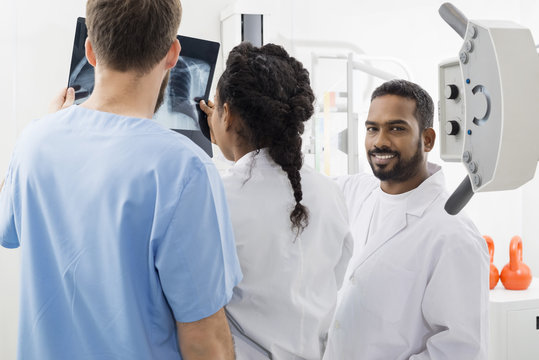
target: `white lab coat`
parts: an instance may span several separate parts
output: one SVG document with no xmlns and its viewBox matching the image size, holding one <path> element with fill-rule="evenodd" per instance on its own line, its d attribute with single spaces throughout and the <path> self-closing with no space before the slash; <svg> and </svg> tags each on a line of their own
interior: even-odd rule
<svg viewBox="0 0 539 360">
<path fill-rule="evenodd" d="M 309 212 L 309 225 L 297 239 L 291 228 L 290 213 L 295 205 L 292 188 L 285 172 L 269 156 L 265 148 L 257 155 L 250 153 L 241 158 L 223 177 L 224 184 L 231 215 L 243 279 L 235 289 L 227 310 L 251 338 L 273 354 L 273 359 L 321 359 L 327 336 L 327 332 L 335 309 L 338 290 L 342 282 L 348 261 L 351 257 L 353 242 L 349 230 L 347 210 L 343 195 L 332 180 L 305 167 L 301 170 L 303 201 Z M 237 359 L 254 359 L 243 346 L 244 342 L 236 338 Z"/>
<path fill-rule="evenodd" d="M 429 164 L 430 177 L 411 193 L 397 210 L 387 215 L 387 223 L 365 243 L 371 217 L 380 189 L 378 181 L 372 175 L 362 174 L 338 179 L 347 200 L 356 248 L 350 263 L 340 296 L 340 302 L 331 326 L 325 360 L 364 360 L 437 359 L 460 360 L 487 359 L 489 258 L 486 244 L 471 221 L 465 215 L 449 216 L 443 208 L 447 198 L 442 171 L 437 165 Z"/>
</svg>

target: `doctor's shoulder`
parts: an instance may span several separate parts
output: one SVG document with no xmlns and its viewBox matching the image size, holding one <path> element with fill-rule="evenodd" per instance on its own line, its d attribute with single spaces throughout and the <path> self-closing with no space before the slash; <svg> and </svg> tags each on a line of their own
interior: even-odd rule
<svg viewBox="0 0 539 360">
<path fill-rule="evenodd" d="M 488 254 L 486 243 L 472 220 L 465 211 L 461 211 L 458 215 L 451 215 L 446 212 L 444 208 L 447 196 L 440 196 L 434 203 L 431 210 L 433 217 L 431 220 L 434 224 L 435 232 L 439 241 L 445 242 L 446 247 L 458 249 L 468 249 L 482 255 Z"/>
<path fill-rule="evenodd" d="M 65 117 L 66 112 L 69 112 L 70 107 L 55 113 L 46 115 L 42 117 L 33 119 L 26 124 L 22 130 L 16 141 L 12 154 L 13 157 L 18 153 L 27 155 L 40 153 L 41 146 L 51 143 L 51 135 L 54 135 L 60 126 L 61 117 Z"/>
<path fill-rule="evenodd" d="M 149 129 L 153 136 L 153 150 L 160 154 L 162 161 L 168 163 L 172 166 L 188 167 L 201 167 L 212 168 L 212 173 L 215 166 L 211 158 L 197 145 L 191 140 L 185 136 L 172 130 L 158 127 L 158 124 L 152 124 L 153 127 Z"/>
<path fill-rule="evenodd" d="M 130 138 L 130 145 L 131 157 L 139 163 L 142 170 L 146 174 L 152 173 L 150 181 L 159 187 L 161 196 L 174 202 L 185 188 L 202 190 L 210 188 L 219 192 L 222 185 L 219 174 L 214 164 L 207 154 L 188 138 L 171 130 L 149 127 L 146 133 L 136 135 Z"/>
<path fill-rule="evenodd" d="M 72 112 L 73 108 L 67 108 L 54 113 L 45 115 L 39 118 L 32 119 L 27 125 L 25 125 L 21 133 L 18 138 L 18 143 L 22 140 L 28 140 L 30 143 L 38 139 L 36 138 L 47 138 L 51 132 L 54 132 L 60 125 L 63 119 L 69 116 Z"/>
</svg>

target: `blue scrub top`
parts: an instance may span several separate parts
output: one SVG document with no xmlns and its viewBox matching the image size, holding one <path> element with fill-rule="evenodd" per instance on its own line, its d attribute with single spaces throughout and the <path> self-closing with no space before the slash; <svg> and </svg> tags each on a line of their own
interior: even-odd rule
<svg viewBox="0 0 539 360">
<path fill-rule="evenodd" d="M 0 199 L 0 245 L 9 248 L 21 247 L 22 263 L 18 359 L 100 359 L 180 359 L 175 322 L 193 322 L 214 314 L 230 300 L 233 288 L 241 278 L 225 196 L 220 178 L 210 158 L 187 138 L 162 127 L 151 120 L 131 118 L 74 106 L 33 122 L 23 132 L 14 151 Z"/>
</svg>

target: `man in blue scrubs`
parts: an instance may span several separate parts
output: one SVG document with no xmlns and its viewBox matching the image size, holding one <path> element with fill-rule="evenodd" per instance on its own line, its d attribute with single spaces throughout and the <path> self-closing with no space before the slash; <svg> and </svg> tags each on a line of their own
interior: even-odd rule
<svg viewBox="0 0 539 360">
<path fill-rule="evenodd" d="M 27 127 L 16 145 L 0 196 L 0 244 L 7 248 L 21 247 L 22 267 L 18 359 L 73 359 L 233 359 L 234 355 L 229 330 L 222 308 L 230 299 L 233 288 L 241 279 L 225 197 L 219 176 L 210 158 L 188 139 L 167 129 L 150 120 L 160 100 L 169 71 L 176 63 L 180 49 L 176 36 L 181 16 L 180 0 L 88 0 L 87 5 L 87 22 L 89 33 L 86 49 L 88 60 L 95 68 L 96 80 L 94 92 L 81 106 L 73 106 L 33 122 Z"/>
</svg>

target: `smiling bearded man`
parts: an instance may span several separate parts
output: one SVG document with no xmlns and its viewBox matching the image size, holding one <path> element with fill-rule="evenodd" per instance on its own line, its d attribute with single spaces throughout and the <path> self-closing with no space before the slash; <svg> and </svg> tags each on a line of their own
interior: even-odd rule
<svg viewBox="0 0 539 360">
<path fill-rule="evenodd" d="M 450 216 L 443 208 L 448 196 L 445 190 L 443 175 L 439 166 L 427 162 L 427 155 L 434 147 L 435 133 L 432 127 L 434 107 L 431 97 L 418 85 L 402 80 L 394 80 L 383 84 L 373 92 L 367 120 L 365 143 L 367 158 L 375 176 L 365 173 L 337 178 L 347 202 L 354 239 L 354 253 L 348 267 L 335 316 L 329 334 L 324 360 L 351 359 L 412 359 L 487 359 L 487 326 L 489 258 L 486 244 L 469 218 L 464 215 Z"/>
</svg>

